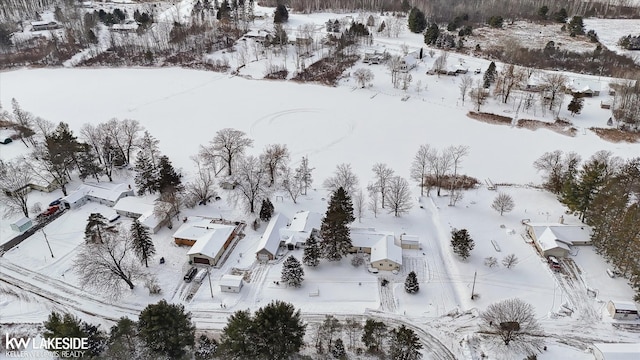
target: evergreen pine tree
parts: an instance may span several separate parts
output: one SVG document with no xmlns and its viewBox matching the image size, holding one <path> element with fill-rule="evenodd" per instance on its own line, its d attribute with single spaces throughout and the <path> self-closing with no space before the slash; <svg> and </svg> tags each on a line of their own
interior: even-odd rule
<svg viewBox="0 0 640 360">
<path fill-rule="evenodd" d="M 367 319 L 363 328 L 362 341 L 369 351 L 377 352 L 381 350 L 382 348 L 383 341 L 387 334 L 387 328 L 384 322 L 371 319 Z"/>
<path fill-rule="evenodd" d="M 318 243 L 315 230 L 312 230 L 308 240 L 306 241 L 306 245 L 304 249 L 303 256 L 303 261 L 304 265 L 311 267 L 315 267 L 319 265 L 320 253 L 319 243 Z"/>
<path fill-rule="evenodd" d="M 77 318 L 69 313 L 62 315 L 56 312 L 52 312 L 43 324 L 45 329 L 44 336 L 45 339 L 67 338 L 88 338 L 87 343 L 88 347 L 86 355 L 96 357 L 100 355 L 104 350 L 106 344 L 106 340 L 103 332 L 99 330 L 98 326 L 86 323 Z M 75 348 L 73 347 L 67 350 L 84 350 L 79 347 Z"/>
<path fill-rule="evenodd" d="M 147 156 L 145 152 L 139 151 L 136 158 L 136 162 L 134 167 L 136 174 L 134 179 L 137 190 L 137 195 L 143 195 L 148 192 L 151 193 L 155 192 L 158 181 L 153 165 L 150 160 Z"/>
<path fill-rule="evenodd" d="M 579 203 L 578 197 L 579 199 L 578 172 L 578 168 L 579 162 L 572 161 L 567 164 L 567 168 L 563 172 L 561 176 L 562 180 L 562 186 L 560 194 L 558 196 L 558 200 L 566 206 L 572 211 L 578 211 Z"/>
<path fill-rule="evenodd" d="M 409 13 L 408 22 L 408 26 L 410 31 L 414 33 L 420 33 L 426 29 L 427 23 L 424 13 L 414 6 Z"/>
<path fill-rule="evenodd" d="M 139 358 L 139 353 L 141 349 L 137 335 L 137 323 L 126 317 L 121 317 L 116 324 L 111 327 L 105 358 L 112 359 L 132 359 Z"/>
<path fill-rule="evenodd" d="M 454 253 L 461 257 L 462 259 L 466 259 L 470 256 L 470 252 L 474 247 L 475 245 L 473 240 L 466 229 L 462 229 L 458 230 L 454 228 L 451 233 L 452 234 L 451 245 L 453 248 Z"/>
<path fill-rule="evenodd" d="M 273 215 L 274 211 L 274 207 L 271 201 L 268 198 L 263 200 L 259 214 L 260 220 L 267 222 L 270 220 Z"/>
<path fill-rule="evenodd" d="M 350 235 L 350 230 L 347 225 L 355 220 L 351 199 L 344 189 L 340 187 L 332 194 L 327 211 L 322 223 L 320 232 L 322 240 L 320 243 L 321 252 L 323 257 L 330 261 L 338 261 L 349 252 L 352 246 Z"/>
<path fill-rule="evenodd" d="M 215 339 L 211 339 L 204 334 L 201 334 L 199 338 L 198 337 L 198 342 L 194 354 L 195 360 L 208 360 L 213 359 L 216 352 L 217 347 L 217 343 Z"/>
<path fill-rule="evenodd" d="M 98 160 L 98 158 L 94 152 L 92 151 L 90 146 L 86 144 L 82 144 L 83 151 L 78 154 L 78 159 L 79 175 L 80 179 L 84 181 L 87 177 L 93 177 L 97 181 L 99 181 L 99 177 L 103 172 L 104 170 Z"/>
<path fill-rule="evenodd" d="M 257 348 L 259 343 L 257 338 L 255 325 L 252 316 L 248 310 L 237 311 L 228 318 L 227 323 L 222 332 L 221 341 L 217 354 L 223 358 L 246 359 L 254 359 L 258 357 L 258 350 Z M 266 339 L 261 340 L 266 342 Z"/>
<path fill-rule="evenodd" d="M 483 82 L 484 80 L 483 87 L 485 88 L 489 88 L 492 83 L 495 82 L 495 78 L 497 73 L 495 62 L 492 61 L 489 66 L 487 70 L 485 72 L 483 76 Z"/>
<path fill-rule="evenodd" d="M 302 323 L 300 310 L 296 310 L 292 304 L 276 300 L 257 310 L 253 319 L 253 325 L 255 330 L 258 356 L 254 357 L 236 357 L 236 359 L 256 359 L 285 360 L 291 358 L 293 354 L 297 354 L 304 345 L 304 338 L 306 325 Z"/>
<path fill-rule="evenodd" d="M 289 286 L 296 287 L 300 287 L 304 278 L 304 271 L 299 261 L 292 255 L 284 261 L 282 269 L 281 277 L 281 281 Z"/>
<path fill-rule="evenodd" d="M 167 156 L 161 156 L 159 160 L 158 172 L 158 176 L 156 185 L 156 189 L 161 193 L 169 191 L 182 191 L 181 175 L 176 172 Z"/>
<path fill-rule="evenodd" d="M 342 339 L 338 338 L 333 344 L 331 351 L 332 356 L 336 359 L 340 359 L 342 360 L 347 358 L 345 348 Z"/>
<path fill-rule="evenodd" d="M 572 116 L 576 116 L 575 115 L 580 113 L 583 107 L 584 99 L 580 97 L 574 96 L 568 105 L 567 109 L 571 112 Z"/>
<path fill-rule="evenodd" d="M 133 248 L 138 258 L 145 263 L 145 266 L 148 267 L 148 260 L 155 252 L 155 248 L 149 232 L 148 228 L 144 226 L 136 219 L 132 223 L 130 231 L 132 240 Z"/>
<path fill-rule="evenodd" d="M 114 233 L 118 231 L 113 225 L 109 225 L 107 220 L 102 214 L 98 213 L 91 213 L 87 221 L 85 229 L 85 241 L 93 243 L 104 243 L 103 238 L 103 233 L 108 232 Z"/>
<path fill-rule="evenodd" d="M 156 304 L 150 304 L 139 314 L 138 329 L 139 336 L 144 343 L 147 349 L 157 358 L 160 356 L 165 356 L 172 359 L 178 359 L 182 357 L 187 353 L 187 349 L 191 348 L 195 342 L 195 327 L 191 321 L 191 313 L 184 311 L 184 305 L 180 304 L 169 304 L 164 299 Z"/>
<path fill-rule="evenodd" d="M 430 45 L 431 45 L 435 44 L 440 34 L 440 31 L 438 26 L 436 23 L 432 23 L 428 28 L 424 35 L 424 40 L 425 44 Z"/>
<path fill-rule="evenodd" d="M 390 338 L 390 356 L 392 359 L 415 360 L 421 359 L 422 355 L 420 351 L 423 347 L 418 337 L 413 330 L 401 325 L 400 327 L 391 331 Z"/>
<path fill-rule="evenodd" d="M 412 270 L 407 276 L 406 280 L 405 281 L 405 291 L 410 294 L 418 293 L 419 289 L 419 285 L 416 273 Z"/>
<path fill-rule="evenodd" d="M 281 23 L 286 22 L 288 21 L 288 17 L 289 15 L 285 5 L 280 3 L 277 6 L 274 13 L 274 23 Z"/>
</svg>

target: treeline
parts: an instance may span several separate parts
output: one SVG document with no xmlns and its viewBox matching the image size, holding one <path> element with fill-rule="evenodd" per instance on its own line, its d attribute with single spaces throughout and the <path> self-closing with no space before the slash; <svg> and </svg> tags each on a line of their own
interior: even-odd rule
<svg viewBox="0 0 640 360">
<path fill-rule="evenodd" d="M 407 12 L 414 6 L 424 11 L 430 21 L 446 22 L 463 13 L 468 13 L 474 22 L 484 22 L 491 16 L 501 15 L 506 18 L 537 19 L 537 10 L 543 6 L 549 6 L 550 14 L 564 7 L 571 15 L 609 17 L 633 17 L 640 16 L 640 9 L 621 2 L 606 1 L 560 0 L 553 1 L 543 0 L 481 0 L 477 1 L 459 0 L 364 0 L 329 0 L 319 1 L 297 0 L 263 0 L 260 5 L 273 6 L 283 2 L 289 6 L 295 11 L 308 13 L 322 11 L 357 11 L 361 10 L 379 12 Z"/>
<path fill-rule="evenodd" d="M 583 221 L 594 228 L 591 239 L 597 252 L 603 255 L 621 275 L 629 279 L 631 285 L 636 291 L 636 300 L 640 300 L 640 264 L 637 260 L 640 256 L 640 158 L 635 158 L 625 161 L 607 151 L 599 151 L 584 162 L 578 154 L 571 152 L 567 153 L 557 150 L 546 153 L 534 162 L 534 167 L 544 174 L 544 187 L 558 196 L 559 201 L 565 205 Z"/>
</svg>

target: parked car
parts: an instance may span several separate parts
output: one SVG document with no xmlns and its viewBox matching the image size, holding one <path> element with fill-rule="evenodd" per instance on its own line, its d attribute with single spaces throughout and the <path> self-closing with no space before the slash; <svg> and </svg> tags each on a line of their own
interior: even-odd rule
<svg viewBox="0 0 640 360">
<path fill-rule="evenodd" d="M 48 216 L 56 214 L 60 209 L 60 207 L 56 205 L 52 205 L 54 206 L 51 206 L 41 214 L 45 215 L 43 216 Z"/>
<path fill-rule="evenodd" d="M 191 267 L 187 272 L 184 277 L 184 281 L 189 282 L 191 282 L 194 278 L 198 270 L 196 267 Z"/>
<path fill-rule="evenodd" d="M 367 270 L 371 273 L 376 274 L 379 272 L 378 269 L 371 266 L 368 266 Z"/>
<path fill-rule="evenodd" d="M 196 273 L 198 274 L 194 277 L 194 281 L 197 283 L 202 283 L 202 282 L 207 274 L 207 269 L 201 269 Z"/>
<path fill-rule="evenodd" d="M 61 201 L 61 198 L 59 198 L 55 200 L 50 203 L 49 204 L 50 208 L 52 206 L 60 205 Z"/>
</svg>

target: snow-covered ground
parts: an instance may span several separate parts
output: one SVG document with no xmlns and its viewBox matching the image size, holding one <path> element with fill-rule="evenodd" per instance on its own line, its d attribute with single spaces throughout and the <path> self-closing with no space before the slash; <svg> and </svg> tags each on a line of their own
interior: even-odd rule
<svg viewBox="0 0 640 360">
<path fill-rule="evenodd" d="M 584 22 L 587 29 L 596 31 L 600 42 L 609 49 L 617 53 L 623 54 L 634 59 L 637 64 L 640 64 L 640 51 L 633 51 L 620 48 L 617 44 L 620 38 L 629 35 L 636 36 L 640 35 L 640 19 L 606 19 L 588 18 L 584 20 Z"/>
<path fill-rule="evenodd" d="M 369 274 L 364 267 L 353 268 L 347 258 L 339 263 L 322 262 L 317 269 L 307 269 L 303 286 L 296 290 L 273 283 L 280 278 L 281 261 L 268 265 L 256 264 L 254 252 L 265 226 L 255 231 L 249 228 L 220 269 L 213 269 L 210 282 L 185 284 L 181 278 L 188 267 L 185 247 L 174 245 L 171 230 L 164 228 L 153 236 L 157 254 L 148 271 L 159 278 L 163 293 L 151 297 L 141 284 L 115 303 L 82 288 L 70 267 L 83 239 L 84 224 L 89 213 L 110 211 L 107 207 L 91 203 L 66 213 L 45 228 L 55 258 L 51 256 L 40 231 L 0 258 L 4 283 L 0 289 L 0 323 L 41 322 L 52 309 L 65 309 L 104 326 L 121 316 L 134 317 L 145 305 L 163 299 L 185 303 L 199 329 L 221 329 L 231 311 L 258 308 L 275 299 L 290 301 L 300 308 L 308 321 L 316 321 L 327 313 L 345 317 L 375 314 L 396 321 L 408 321 L 424 332 L 420 337 L 433 346 L 425 350 L 428 358 L 477 358 L 487 350 L 475 337 L 477 313 L 493 302 L 517 296 L 532 304 L 549 337 L 549 350 L 538 357 L 542 359 L 591 359 L 587 349 L 592 342 L 640 342 L 640 334 L 615 328 L 602 309 L 608 299 L 630 299 L 633 293 L 624 280 L 606 277 L 606 263 L 590 249 L 584 247 L 572 258 L 582 270 L 582 279 L 568 280 L 597 291 L 594 298 L 567 286 L 567 279 L 553 273 L 522 236 L 522 218 L 537 222 L 557 220 L 565 211 L 552 195 L 525 185 L 541 181 L 531 163 L 545 152 L 558 149 L 580 153 L 584 159 L 599 150 L 608 150 L 625 159 L 640 154 L 640 143 L 608 143 L 586 129 L 592 126 L 604 127 L 611 113 L 598 105 L 608 96 L 587 98 L 581 115 L 570 117 L 564 104 L 558 116 L 570 119 L 579 130 L 574 138 L 546 130 L 532 130 L 482 123 L 465 116 L 473 107 L 469 99 L 463 104 L 458 90 L 459 77 L 425 75 L 436 57 L 426 56 L 411 73 L 413 82 L 406 92 L 392 87 L 387 66 L 358 63 L 348 72 L 367 67 L 376 75 L 371 86 L 361 90 L 348 76 L 336 87 L 262 80 L 267 61 L 286 63 L 293 73 L 295 65 L 290 52 L 288 60 L 276 57 L 249 62 L 237 76 L 174 68 L 152 69 L 24 69 L 0 73 L 0 101 L 7 106 L 15 97 L 24 109 L 56 123 L 64 120 L 77 133 L 83 123 L 101 123 L 114 117 L 136 119 L 160 141 L 160 148 L 187 177 L 195 168 L 189 159 L 222 128 L 231 127 L 244 131 L 255 143 L 249 154 L 258 155 L 267 144 L 282 143 L 290 149 L 294 166 L 305 155 L 313 168 L 314 188 L 295 205 L 287 198 L 274 202 L 276 210 L 291 218 L 297 211 L 308 210 L 324 213 L 328 195 L 321 185 L 339 163 L 350 163 L 364 188 L 373 179 L 371 168 L 377 162 L 386 163 L 399 175 L 408 179 L 411 161 L 421 143 L 441 149 L 450 145 L 467 145 L 471 151 L 462 164 L 462 172 L 479 179 L 515 185 L 498 188 L 514 197 L 517 209 L 501 217 L 489 207 L 496 193 L 483 187 L 468 191 L 457 205 L 450 208 L 448 197 L 419 197 L 419 188 L 413 187 L 414 207 L 400 219 L 386 213 L 365 215 L 358 227 L 418 235 L 423 249 L 405 251 L 401 273 Z M 222 201 L 182 211 L 181 216 L 201 215 L 247 221 L 248 216 L 228 201 L 230 194 L 221 190 Z M 450 252 L 449 233 L 452 228 L 467 228 L 477 244 L 469 261 L 462 262 Z M 400 55 L 404 44 L 411 52 L 423 46 L 421 36 L 404 31 L 396 38 L 377 38 L 372 47 Z M 234 272 L 246 273 L 249 280 L 240 294 L 221 293 L 217 285 L 222 275 Z M 518 100 L 526 94 L 516 92 L 508 105 L 492 99 L 481 110 L 514 117 Z M 503 257 L 514 252 L 521 262 L 513 269 L 485 267 L 484 257 Z M 29 151 L 20 141 L 0 146 L 0 160 L 16 159 Z M 291 15 L 290 29 L 312 21 L 316 26 L 337 14 Z M 449 64 L 486 69 L 488 61 L 450 53 Z M 421 291 L 414 296 L 404 293 L 403 280 L 411 269 L 418 274 Z M 517 117 L 552 121 L 552 116 L 536 106 L 519 112 Z M 59 189 L 50 194 L 33 192 L 29 202 L 45 204 L 61 196 Z M 587 320 L 557 315 L 562 304 L 583 310 Z M 8 227 L 17 217 L 0 220 L 0 238 L 3 242 L 16 234 Z M 120 170 L 115 181 L 132 183 L 132 173 Z M 470 298 L 474 272 L 476 276 L 475 301 Z M 587 77 L 606 86 L 611 79 Z M 235 55 L 216 53 L 211 58 L 229 56 L 236 62 Z M 380 278 L 391 280 L 387 287 L 380 287 Z M 497 252 L 490 240 L 497 241 L 502 251 Z M 577 219 L 565 215 L 565 221 L 577 223 Z M 162 266 L 156 259 L 162 256 L 167 260 Z M 300 259 L 301 249 L 290 252 Z M 131 221 L 119 220 L 126 227 Z M 452 357 L 442 348 L 449 347 Z"/>
</svg>

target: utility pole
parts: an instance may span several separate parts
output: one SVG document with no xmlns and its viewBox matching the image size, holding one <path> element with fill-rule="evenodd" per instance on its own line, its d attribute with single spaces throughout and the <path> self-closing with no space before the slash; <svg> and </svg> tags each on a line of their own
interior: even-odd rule
<svg viewBox="0 0 640 360">
<path fill-rule="evenodd" d="M 210 269 L 207 269 L 208 280 L 210 288 L 211 297 L 213 298 L 214 297 L 213 294 L 211 282 L 210 275 Z"/>
<path fill-rule="evenodd" d="M 47 238 L 46 232 L 45 234 L 44 229 L 42 229 L 42 232 L 44 236 L 46 242 L 50 251 L 52 259 L 53 257 L 54 259 L 54 255 L 51 248 Z"/>
<path fill-rule="evenodd" d="M 474 279 L 472 289 L 471 300 L 474 300 L 474 292 L 476 279 L 477 273 L 477 271 L 475 271 L 474 274 Z"/>
</svg>

